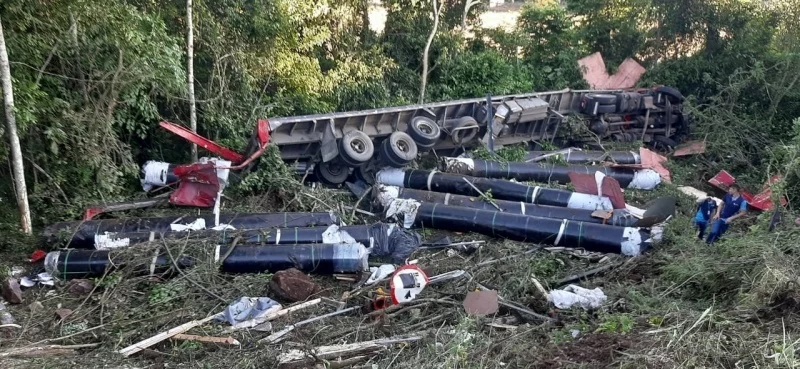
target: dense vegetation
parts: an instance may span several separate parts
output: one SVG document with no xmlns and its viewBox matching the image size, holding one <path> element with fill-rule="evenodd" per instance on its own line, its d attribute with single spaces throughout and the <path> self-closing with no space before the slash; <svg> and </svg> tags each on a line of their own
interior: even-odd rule
<svg viewBox="0 0 800 369">
<path fill-rule="evenodd" d="M 695 97 L 701 138 L 715 132 L 708 161 L 737 170 L 761 168 L 772 162 L 774 171 L 787 162 L 794 118 L 800 116 L 800 101 L 795 85 L 800 71 L 800 33 L 795 22 L 800 12 L 792 1 L 775 1 L 764 5 L 741 1 L 572 0 L 563 7 L 552 1 L 533 2 L 524 9 L 513 32 L 480 29 L 478 16 L 486 5 L 474 6 L 466 18 L 467 30 L 462 30 L 463 1 L 444 0 L 440 27 L 432 46 L 427 101 L 583 86 L 575 60 L 593 51 L 603 52 L 610 67 L 632 55 L 650 69 L 645 84 L 670 84 Z M 184 162 L 188 152 L 186 146 L 158 131 L 157 122 L 163 119 L 183 123 L 188 121 L 185 62 L 185 2 L 152 0 L 46 1 L 8 0 L 0 5 L 12 65 L 18 116 L 36 225 L 75 214 L 88 202 L 114 200 L 134 190 L 138 164 L 150 158 Z M 418 100 L 422 52 L 432 25 L 432 4 L 419 0 L 384 0 L 388 12 L 384 31 L 378 35 L 369 29 L 368 1 L 249 1 L 196 2 L 195 71 L 200 133 L 235 147 L 243 146 L 256 118 L 368 108 L 413 102 Z M 0 191 L 1 203 L 14 204 L 9 180 L 2 180 Z M 8 154 L 6 145 L 0 147 L 0 159 L 6 161 Z M 8 168 L 0 168 L 3 178 L 9 178 Z"/>
</svg>

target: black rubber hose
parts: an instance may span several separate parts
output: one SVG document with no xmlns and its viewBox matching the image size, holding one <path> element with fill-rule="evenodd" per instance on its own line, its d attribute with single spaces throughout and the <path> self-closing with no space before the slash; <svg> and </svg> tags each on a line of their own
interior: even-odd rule
<svg viewBox="0 0 800 369">
<path fill-rule="evenodd" d="M 504 163 L 474 159 L 444 157 L 443 162 L 443 170 L 450 173 L 463 174 L 477 177 L 511 179 L 534 182 L 566 184 L 571 183 L 570 173 L 591 174 L 599 172 L 617 180 L 623 188 L 629 187 L 634 180 L 637 171 L 635 169 L 598 166 L 568 165 L 557 165 L 550 163 L 537 163 L 515 162 Z"/>
<path fill-rule="evenodd" d="M 603 224 L 626 227 L 633 226 L 638 219 L 623 210 L 614 211 L 611 219 L 606 220 L 592 216 L 593 210 L 573 209 L 562 207 L 539 205 L 528 203 L 493 199 L 492 202 L 498 206 L 502 212 L 555 219 L 568 219 L 574 221 Z M 482 198 L 446 193 L 400 188 L 398 198 L 417 200 L 423 202 L 436 203 L 446 205 L 465 207 L 475 209 L 493 211 L 499 210 L 490 202 Z"/>
<path fill-rule="evenodd" d="M 485 194 L 490 194 L 493 199 L 517 201 L 542 205 L 592 210 L 612 210 L 613 206 L 608 198 L 562 190 L 531 186 L 499 179 L 488 179 L 448 173 L 424 171 L 420 170 L 406 170 L 393 169 L 380 171 L 377 176 L 377 182 L 385 185 L 471 196 L 482 196 L 470 184 Z"/>
<path fill-rule="evenodd" d="M 215 254 L 219 258 L 225 257 L 220 270 L 227 273 L 252 273 L 275 272 L 292 268 L 296 268 L 307 273 L 327 274 L 360 272 L 368 269 L 367 259 L 369 254 L 365 246 L 361 244 L 308 244 L 286 245 L 269 245 L 263 246 L 249 245 L 235 246 L 228 256 L 230 246 L 219 246 Z"/>
<path fill-rule="evenodd" d="M 53 224 L 44 229 L 42 236 L 44 244 L 52 246 L 64 245 L 68 247 L 85 249 L 94 248 L 96 235 L 101 235 L 108 233 L 144 232 L 165 233 L 173 232 L 171 227 L 174 223 L 184 225 L 192 223 L 202 218 L 208 228 L 214 225 L 214 214 L 199 216 L 177 216 L 153 218 L 135 218 L 65 222 Z M 335 214 L 321 212 L 317 213 L 260 213 L 220 214 L 220 224 L 226 224 L 238 229 L 258 229 L 284 227 L 301 227 L 336 224 L 338 220 Z"/>
<path fill-rule="evenodd" d="M 468 231 L 521 242 L 528 242 L 578 248 L 596 252 L 613 253 L 635 256 L 650 248 L 652 242 L 649 232 L 638 228 L 626 227 L 619 227 L 575 221 L 544 218 L 493 211 L 473 209 L 462 207 L 429 203 L 418 203 L 413 212 L 404 213 L 406 224 L 410 223 L 409 216 L 413 218 L 413 224 L 419 227 L 456 231 Z"/>
</svg>

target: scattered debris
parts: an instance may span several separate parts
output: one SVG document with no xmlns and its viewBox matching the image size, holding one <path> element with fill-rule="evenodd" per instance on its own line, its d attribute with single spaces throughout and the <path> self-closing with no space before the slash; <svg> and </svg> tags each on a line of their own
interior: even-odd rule
<svg viewBox="0 0 800 369">
<path fill-rule="evenodd" d="M 601 53 L 596 52 L 579 60 L 578 61 L 584 79 L 592 89 L 609 90 L 634 88 L 638 82 L 645 73 L 646 69 L 631 58 L 627 58 L 618 66 L 617 71 L 614 75 L 609 75 Z"/>
<path fill-rule="evenodd" d="M 484 316 L 496 314 L 499 308 L 497 291 L 491 290 L 489 291 L 470 291 L 467 295 L 463 303 L 464 308 L 468 315 L 477 316 Z"/>
<path fill-rule="evenodd" d="M 353 311 L 357 310 L 362 308 L 359 306 L 355 306 L 349 308 L 343 309 L 295 323 L 292 324 L 286 327 L 282 330 L 260 340 L 257 342 L 275 343 L 283 339 L 285 336 L 298 327 L 308 324 L 334 316 L 341 315 Z"/>
<path fill-rule="evenodd" d="M 8 309 L 4 301 L 0 301 L 0 327 L 12 327 L 21 328 L 21 326 L 17 325 L 15 319 L 8 310 Z"/>
<path fill-rule="evenodd" d="M 190 341 L 211 344 L 217 344 L 231 346 L 239 346 L 242 344 L 240 342 L 232 337 L 215 337 L 194 335 L 184 334 L 178 334 L 174 336 L 173 335 L 172 339 L 184 341 Z"/>
<path fill-rule="evenodd" d="M 51 345 L 15 348 L 0 352 L 0 358 L 5 357 L 33 358 L 63 356 L 74 356 L 78 354 L 77 349 L 98 347 L 101 343 L 94 343 L 90 344 L 68 345 Z"/>
<path fill-rule="evenodd" d="M 188 322 L 164 332 L 162 332 L 154 336 L 124 348 L 118 351 L 123 356 L 127 357 L 150 347 L 154 345 L 170 338 L 178 334 L 184 333 L 193 328 L 202 325 L 223 315 L 223 313 L 217 313 L 200 320 L 195 320 Z"/>
<path fill-rule="evenodd" d="M 772 187 L 780 183 L 784 179 L 779 174 L 771 177 L 763 187 L 761 192 L 755 195 L 745 190 L 740 191 L 742 196 L 748 204 L 748 207 L 764 212 L 770 211 L 774 209 L 775 205 L 772 199 Z M 736 183 L 736 178 L 726 171 L 722 170 L 716 175 L 708 181 L 713 186 L 725 191 L 733 184 Z M 788 205 L 788 200 L 785 196 L 781 198 L 781 206 L 784 207 Z"/>
<path fill-rule="evenodd" d="M 397 337 L 339 345 L 323 346 L 317 347 L 307 352 L 302 350 L 294 349 L 281 353 L 278 358 L 279 362 L 278 367 L 282 369 L 301 368 L 307 368 L 315 362 L 320 361 L 327 362 L 334 359 L 343 360 L 347 358 L 367 358 L 384 350 L 387 346 L 399 343 L 411 342 L 421 340 L 423 336 L 417 335 L 411 335 L 404 337 Z M 351 366 L 353 362 L 348 362 Z"/>
<path fill-rule="evenodd" d="M 385 264 L 378 267 L 370 267 L 370 272 L 372 273 L 369 278 L 366 282 L 365 285 L 369 286 L 381 281 L 385 280 L 389 277 L 394 273 L 396 269 L 394 265 L 389 264 Z"/>
<path fill-rule="evenodd" d="M 43 272 L 35 275 L 27 276 L 23 276 L 20 280 L 20 284 L 22 287 L 29 288 L 36 286 L 38 284 L 51 287 L 55 286 L 55 281 L 53 277 L 49 273 Z"/>
<path fill-rule="evenodd" d="M 87 279 L 74 279 L 69 281 L 66 288 L 68 292 L 74 296 L 85 296 L 92 292 L 94 285 L 92 281 Z"/>
<path fill-rule="evenodd" d="M 266 323 L 277 318 L 306 308 L 320 303 L 322 299 L 318 298 L 313 300 L 308 301 L 292 306 L 284 308 L 263 316 L 246 321 L 240 322 L 234 327 L 230 327 L 224 330 L 223 333 L 230 333 L 237 330 L 249 328 L 255 328 L 260 327 Z"/>
<path fill-rule="evenodd" d="M 279 298 L 290 302 L 305 301 L 310 297 L 319 293 L 322 289 L 303 272 L 295 268 L 279 271 L 274 274 L 269 284 L 270 291 L 276 294 Z"/>
<path fill-rule="evenodd" d="M 550 292 L 550 299 L 557 308 L 564 309 L 568 309 L 574 306 L 580 307 L 586 310 L 599 308 L 604 304 L 607 299 L 607 297 L 599 287 L 591 290 L 575 285 L 570 285 L 560 290 L 554 290 Z"/>
<path fill-rule="evenodd" d="M 55 315 L 62 321 L 66 319 L 68 317 L 73 313 L 73 310 L 64 308 L 60 308 L 55 310 Z"/>
<path fill-rule="evenodd" d="M 11 304 L 21 304 L 23 301 L 22 292 L 19 284 L 16 278 L 7 278 L 2 285 L 2 293 L 5 300 Z"/>
<path fill-rule="evenodd" d="M 413 265 L 406 265 L 396 270 L 391 278 L 390 283 L 391 296 L 393 304 L 400 304 L 408 302 L 416 298 L 430 282 L 428 276 L 419 266 Z"/>
<path fill-rule="evenodd" d="M 677 146 L 671 156 L 676 157 L 682 157 L 702 154 L 706 152 L 706 141 L 691 141 Z"/>
<path fill-rule="evenodd" d="M 240 323 L 262 318 L 278 311 L 282 309 L 281 304 L 269 298 L 263 297 L 256 298 L 248 297 L 242 297 L 241 299 L 233 303 L 226 308 L 224 315 L 217 319 L 223 321 L 227 321 L 233 328 L 237 328 Z"/>
</svg>

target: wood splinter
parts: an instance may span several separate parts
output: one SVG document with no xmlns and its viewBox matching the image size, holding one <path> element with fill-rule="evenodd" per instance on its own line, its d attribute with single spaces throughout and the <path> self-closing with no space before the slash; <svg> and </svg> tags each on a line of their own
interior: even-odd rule
<svg viewBox="0 0 800 369">
<path fill-rule="evenodd" d="M 178 334 L 174 336 L 173 335 L 172 339 L 184 341 L 190 341 L 203 343 L 216 344 L 226 345 L 233 346 L 237 346 L 241 345 L 239 341 L 230 336 L 226 337 L 221 337 L 205 336 L 186 334 Z"/>
</svg>

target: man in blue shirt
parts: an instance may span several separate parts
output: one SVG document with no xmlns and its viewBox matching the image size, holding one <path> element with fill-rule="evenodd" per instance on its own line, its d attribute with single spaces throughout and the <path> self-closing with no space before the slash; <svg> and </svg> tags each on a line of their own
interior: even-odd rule
<svg viewBox="0 0 800 369">
<path fill-rule="evenodd" d="M 728 192 L 724 197 L 722 206 L 717 211 L 713 218 L 715 222 L 712 229 L 706 241 L 709 245 L 712 244 L 720 238 L 727 230 L 730 223 L 734 220 L 744 215 L 747 210 L 747 203 L 741 195 L 739 186 L 734 184 L 729 187 Z"/>
<path fill-rule="evenodd" d="M 699 204 L 695 219 L 695 225 L 699 231 L 698 238 L 703 241 L 708 223 L 711 219 L 717 212 L 718 205 L 715 199 L 708 197 Z"/>
</svg>

